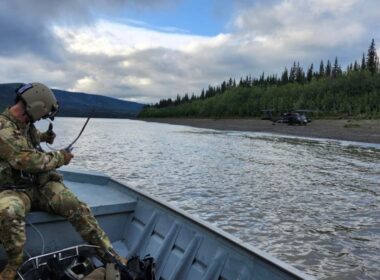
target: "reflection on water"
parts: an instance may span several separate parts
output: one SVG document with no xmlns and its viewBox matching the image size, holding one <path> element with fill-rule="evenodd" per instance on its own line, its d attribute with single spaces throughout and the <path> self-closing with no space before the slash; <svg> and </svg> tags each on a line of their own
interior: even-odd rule
<svg viewBox="0 0 380 280">
<path fill-rule="evenodd" d="M 74 149 L 75 157 L 71 165 L 83 169 L 100 170 L 120 180 L 125 180 L 128 184 L 160 197 L 238 237 L 243 240 L 268 252 L 308 273 L 323 279 L 380 279 L 380 146 L 368 146 L 345 142 L 312 140 L 244 132 L 222 132 L 186 127 L 127 120 L 115 120 L 93 119 Z M 57 146 L 62 146 L 74 139 L 84 123 L 84 119 L 60 119 L 56 120 Z"/>
</svg>

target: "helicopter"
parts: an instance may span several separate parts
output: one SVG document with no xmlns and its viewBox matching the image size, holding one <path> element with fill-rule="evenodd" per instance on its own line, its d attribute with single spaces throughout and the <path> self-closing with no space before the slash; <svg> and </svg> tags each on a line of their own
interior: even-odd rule
<svg viewBox="0 0 380 280">
<path fill-rule="evenodd" d="M 273 125 L 277 124 L 278 123 L 285 123 L 289 125 L 306 125 L 311 122 L 311 118 L 307 117 L 306 113 L 310 113 L 313 111 L 311 110 L 305 110 L 307 109 L 290 111 L 281 114 L 280 116 L 274 116 L 273 114 L 274 110 L 270 109 L 268 110 L 262 110 L 263 115 L 261 119 L 267 120 L 271 120 Z"/>
</svg>

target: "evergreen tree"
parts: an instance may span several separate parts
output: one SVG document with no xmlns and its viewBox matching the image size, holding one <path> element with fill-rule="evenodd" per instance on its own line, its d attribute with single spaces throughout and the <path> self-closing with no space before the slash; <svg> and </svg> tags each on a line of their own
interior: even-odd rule
<svg viewBox="0 0 380 280">
<path fill-rule="evenodd" d="M 353 70 L 355 71 L 359 71 L 360 68 L 358 63 L 355 59 Z"/>
<path fill-rule="evenodd" d="M 323 60 L 322 59 L 320 64 L 319 71 L 319 77 L 324 77 L 325 76 L 325 72 Z"/>
<path fill-rule="evenodd" d="M 249 87 L 250 85 L 250 83 L 248 75 L 247 75 L 245 79 L 244 84 L 245 87 Z"/>
<path fill-rule="evenodd" d="M 205 97 L 205 92 L 203 88 L 201 94 L 200 99 L 204 99 Z"/>
<path fill-rule="evenodd" d="M 377 72 L 378 68 L 378 59 L 375 46 L 375 42 L 373 38 L 370 46 L 368 50 L 366 64 L 366 68 L 373 74 Z"/>
<path fill-rule="evenodd" d="M 221 92 L 224 92 L 227 88 L 227 84 L 224 80 L 223 83 L 221 85 Z"/>
<path fill-rule="evenodd" d="M 233 83 L 232 78 L 230 78 L 228 83 L 228 87 L 232 87 L 233 85 Z"/>
<path fill-rule="evenodd" d="M 287 84 L 289 81 L 288 68 L 287 70 L 286 66 L 282 74 L 281 79 L 281 83 L 283 84 Z"/>
<path fill-rule="evenodd" d="M 297 75 L 297 68 L 295 60 L 293 64 L 293 65 L 290 70 L 289 77 L 289 82 L 293 83 L 294 82 L 296 81 Z"/>
<path fill-rule="evenodd" d="M 181 101 L 182 103 L 186 103 L 189 102 L 189 97 L 187 92 L 182 99 Z"/>
<path fill-rule="evenodd" d="M 336 56 L 335 60 L 334 65 L 332 69 L 332 74 L 331 74 L 333 78 L 335 78 L 339 76 L 339 74 L 340 76 L 342 72 L 339 64 L 338 63 L 338 59 Z"/>
<path fill-rule="evenodd" d="M 332 70 L 330 61 L 328 59 L 325 71 L 325 75 L 326 77 L 330 77 L 331 75 Z"/>
<path fill-rule="evenodd" d="M 260 85 L 264 85 L 265 78 L 265 74 L 264 71 L 260 77 L 260 80 L 259 81 Z"/>
<path fill-rule="evenodd" d="M 313 75 L 313 65 L 312 63 L 307 72 L 307 80 L 309 83 L 312 79 Z"/>
<path fill-rule="evenodd" d="M 175 100 L 175 105 L 179 105 L 181 102 L 181 98 L 179 94 L 177 94 L 176 101 Z"/>
<path fill-rule="evenodd" d="M 265 76 L 264 72 L 258 77 L 247 76 L 241 79 L 237 88 L 235 79 L 230 78 L 217 86 L 209 86 L 207 90 L 203 89 L 199 97 L 186 93 L 182 98 L 178 93 L 176 99 L 163 99 L 155 104 L 146 106 L 143 110 L 156 114 L 159 110 L 163 116 L 203 116 L 207 117 L 216 116 L 258 116 L 261 109 L 273 106 L 280 111 L 288 109 L 296 104 L 305 107 L 313 108 L 326 112 L 327 115 L 339 113 L 351 115 L 374 117 L 380 117 L 379 81 L 380 75 L 371 75 L 379 72 L 379 58 L 376 52 L 375 43 L 373 38 L 367 54 L 363 53 L 361 64 L 356 61 L 347 65 L 347 73 L 351 73 L 333 81 L 324 79 L 308 84 L 303 83 L 312 81 L 314 76 L 318 79 L 325 76 L 335 78 L 342 75 L 342 70 L 336 57 L 333 66 L 328 59 L 326 67 L 322 59 L 318 71 L 313 72 L 314 67 L 312 63 L 308 69 L 306 75 L 299 62 L 294 62 L 289 72 L 286 66 L 280 77 L 274 74 Z M 216 95 L 223 95 L 206 101 L 202 100 Z M 369 70 L 362 73 L 358 72 L 362 70 Z M 275 87 L 266 88 L 273 85 L 278 85 Z"/>
<path fill-rule="evenodd" d="M 363 53 L 361 66 L 361 70 L 364 71 L 366 69 L 366 65 L 365 54 Z"/>
<path fill-rule="evenodd" d="M 301 68 L 298 61 L 296 68 L 296 81 L 299 83 L 303 83 L 305 79 L 305 74 L 302 67 Z"/>
<path fill-rule="evenodd" d="M 222 93 L 221 87 L 217 86 L 215 91 L 215 95 L 218 94 Z"/>
</svg>

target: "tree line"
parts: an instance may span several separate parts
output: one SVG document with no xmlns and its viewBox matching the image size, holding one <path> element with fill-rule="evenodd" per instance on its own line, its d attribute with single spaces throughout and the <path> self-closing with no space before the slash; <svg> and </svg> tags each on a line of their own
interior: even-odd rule
<svg viewBox="0 0 380 280">
<path fill-rule="evenodd" d="M 321 61 L 316 70 L 312 63 L 305 71 L 299 62 L 294 62 L 290 69 L 285 68 L 280 76 L 274 75 L 265 76 L 264 72 L 258 78 L 248 75 L 238 81 L 231 78 L 214 87 L 210 85 L 207 89 L 203 89 L 199 96 L 186 94 L 182 97 L 178 94 L 176 99 L 162 99 L 156 104 L 145 107 L 139 116 L 144 117 L 239 117 L 260 116 L 262 110 L 269 109 L 280 112 L 296 109 L 309 109 L 315 111 L 315 115 L 326 116 L 342 115 L 349 116 L 356 116 L 366 118 L 380 118 L 380 75 L 379 58 L 376 51 L 374 38 L 368 49 L 366 56 L 364 52 L 360 63 L 356 61 L 348 65 L 343 71 L 336 56 L 334 63 Z"/>
</svg>

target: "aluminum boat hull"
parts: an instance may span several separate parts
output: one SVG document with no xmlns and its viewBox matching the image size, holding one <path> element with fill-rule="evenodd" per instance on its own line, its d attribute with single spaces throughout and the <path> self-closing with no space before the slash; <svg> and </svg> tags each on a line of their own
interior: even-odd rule
<svg viewBox="0 0 380 280">
<path fill-rule="evenodd" d="M 246 244 L 228 233 L 214 227 L 163 201 L 102 174 L 98 173 L 69 170 L 63 170 L 65 183 L 78 197 L 89 205 L 100 224 L 112 241 L 117 252 L 129 258 L 134 255 L 143 256 L 149 254 L 156 259 L 157 279 L 181 279 L 197 280 L 226 279 L 231 280 L 244 279 L 314 279 L 291 266 L 250 245 Z M 25 247 L 27 255 L 34 256 L 59 250 L 84 243 L 71 225 L 64 218 L 41 212 L 33 212 L 27 215 L 27 242 Z M 4 264 L 5 256 L 2 246 L 0 252 L 0 262 Z"/>
</svg>

